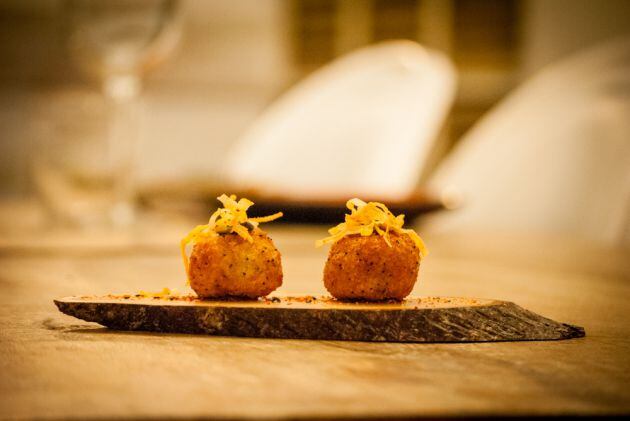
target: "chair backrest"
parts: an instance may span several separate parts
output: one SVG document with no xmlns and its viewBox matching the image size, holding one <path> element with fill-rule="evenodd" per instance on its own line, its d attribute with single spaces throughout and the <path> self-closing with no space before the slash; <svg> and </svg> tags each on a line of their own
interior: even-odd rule
<svg viewBox="0 0 630 421">
<path fill-rule="evenodd" d="M 453 152 L 438 168 L 430 183 L 436 189 L 454 189 L 463 195 L 463 205 L 460 210 L 430 220 L 433 229 L 480 229 L 532 231 L 575 236 L 611 244 L 630 243 L 630 38 L 625 37 L 579 53 L 546 68 L 501 102 L 467 133 Z"/>
<path fill-rule="evenodd" d="M 226 164 L 225 172 L 228 180 L 238 186 L 270 194 L 278 194 L 300 199 L 324 199 L 334 197 L 366 196 L 399 199 L 414 193 L 422 167 L 433 147 L 454 98 L 456 81 L 453 66 L 443 55 L 429 51 L 410 41 L 390 41 L 361 49 L 340 58 L 309 76 L 272 104 L 235 146 Z"/>
</svg>

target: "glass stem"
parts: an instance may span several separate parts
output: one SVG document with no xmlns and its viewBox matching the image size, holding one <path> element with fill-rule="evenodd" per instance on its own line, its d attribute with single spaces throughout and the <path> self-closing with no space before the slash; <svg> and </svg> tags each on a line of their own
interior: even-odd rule
<svg viewBox="0 0 630 421">
<path fill-rule="evenodd" d="M 139 139 L 139 112 L 137 98 L 140 91 L 140 79 L 135 75 L 114 75 L 105 80 L 103 86 L 104 94 L 108 100 L 110 109 L 110 116 L 108 140 L 108 156 L 102 158 L 110 160 L 112 171 L 115 171 L 115 204 L 112 209 L 111 219 L 114 225 L 123 226 L 133 222 L 134 210 L 134 190 L 133 173 L 135 153 Z"/>
</svg>

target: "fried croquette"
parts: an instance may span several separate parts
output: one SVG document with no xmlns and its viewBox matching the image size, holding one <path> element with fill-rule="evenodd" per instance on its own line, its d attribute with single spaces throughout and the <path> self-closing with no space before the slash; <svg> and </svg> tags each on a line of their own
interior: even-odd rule
<svg viewBox="0 0 630 421">
<path fill-rule="evenodd" d="M 346 205 L 350 213 L 345 215 L 344 222 L 328 230 L 330 236 L 316 242 L 316 246 L 333 243 L 324 270 L 324 285 L 336 299 L 377 301 L 384 300 L 402 300 L 411 292 L 418 276 L 420 261 L 427 253 L 426 245 L 413 229 L 404 228 L 404 214 L 395 215 L 381 202 L 365 202 L 357 198 L 349 199 Z"/>
<path fill-rule="evenodd" d="M 333 297 L 344 300 L 366 300 L 371 301 L 390 300 L 401 300 L 410 294 L 418 276 L 420 260 L 419 249 L 411 238 L 405 234 L 389 233 L 390 247 L 382 236 L 376 234 L 369 236 L 354 235 L 343 237 L 332 245 L 324 270 L 324 285 Z"/>
<path fill-rule="evenodd" d="M 267 295 L 282 285 L 283 276 L 281 262 L 281 255 L 265 232 L 255 227 L 250 233 L 252 242 L 234 233 L 223 234 L 208 238 L 200 242 L 195 243 L 189 261 L 188 274 L 190 285 L 197 295 L 202 298 L 236 297 L 257 298 Z"/>
<path fill-rule="evenodd" d="M 281 286 L 283 277 L 280 254 L 267 234 L 258 228 L 259 223 L 269 222 L 282 217 L 282 211 L 268 216 L 250 218 L 247 214 L 248 209 L 255 203 L 245 198 L 238 200 L 235 195 L 228 196 L 224 194 L 217 198 L 223 205 L 212 214 L 207 224 L 197 226 L 181 240 L 180 246 L 189 284 L 200 298 L 238 297 L 257 298 L 268 294 Z M 194 245 L 189 259 L 186 248 L 190 244 Z"/>
</svg>

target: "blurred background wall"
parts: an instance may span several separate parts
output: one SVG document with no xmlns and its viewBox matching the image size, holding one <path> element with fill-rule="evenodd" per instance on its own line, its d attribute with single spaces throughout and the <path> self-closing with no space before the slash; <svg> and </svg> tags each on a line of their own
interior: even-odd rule
<svg viewBox="0 0 630 421">
<path fill-rule="evenodd" d="M 181 41 L 173 57 L 146 77 L 143 95 L 143 137 L 139 148 L 138 175 L 143 184 L 183 179 L 220 179 L 217 168 L 229 147 L 268 103 L 305 75 L 343 53 L 376 41 L 399 38 L 414 39 L 429 47 L 446 52 L 454 61 L 460 73 L 459 94 L 447 126 L 443 153 L 447 152 L 473 123 L 520 81 L 547 64 L 583 47 L 630 31 L 630 2 L 622 0 L 361 0 L 235 0 L 231 1 L 181 1 L 180 6 Z M 61 2 L 52 0 L 4 0 L 0 5 L 0 192 L 21 195 L 30 192 L 29 159 L 48 129 L 40 123 L 60 105 L 66 92 L 79 89 L 81 76 L 70 66 L 59 36 L 62 19 Z"/>
</svg>

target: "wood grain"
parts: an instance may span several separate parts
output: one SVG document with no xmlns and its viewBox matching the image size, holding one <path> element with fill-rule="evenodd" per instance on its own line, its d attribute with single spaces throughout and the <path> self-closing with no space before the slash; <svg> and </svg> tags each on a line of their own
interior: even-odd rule
<svg viewBox="0 0 630 421">
<path fill-rule="evenodd" d="M 451 297 L 434 297 L 410 298 L 401 303 L 355 303 L 341 302 L 325 297 L 281 297 L 254 301 L 205 301 L 187 298 L 169 300 L 165 299 L 108 297 L 69 297 L 55 300 L 55 304 L 63 313 L 117 330 L 202 334 L 221 336 L 387 342 L 473 342 L 571 339 L 585 336 L 584 328 L 556 322 L 529 311 L 511 302 Z"/>
</svg>

